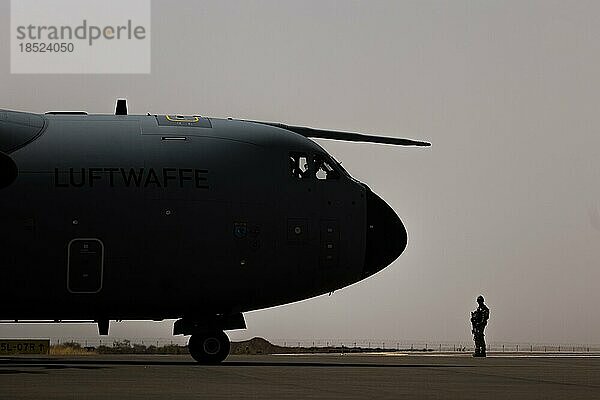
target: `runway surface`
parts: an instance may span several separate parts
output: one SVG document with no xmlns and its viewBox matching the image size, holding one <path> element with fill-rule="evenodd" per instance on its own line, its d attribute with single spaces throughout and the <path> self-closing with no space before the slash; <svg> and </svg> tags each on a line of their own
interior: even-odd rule
<svg viewBox="0 0 600 400">
<path fill-rule="evenodd" d="M 186 356 L 94 356 L 72 357 L 0 358 L 0 399 L 200 399 L 243 398 L 266 399 L 512 399 L 600 399 L 600 357 L 524 357 L 502 356 L 479 359 L 463 356 L 309 355 L 291 356 L 232 356 L 219 366 L 199 366 Z"/>
</svg>

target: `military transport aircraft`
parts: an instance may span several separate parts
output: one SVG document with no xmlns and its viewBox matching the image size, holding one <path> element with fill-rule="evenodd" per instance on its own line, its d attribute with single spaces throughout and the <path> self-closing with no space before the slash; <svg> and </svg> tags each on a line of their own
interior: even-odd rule
<svg viewBox="0 0 600 400">
<path fill-rule="evenodd" d="M 421 146 L 430 146 L 424 142 L 254 121 L 209 118 L 198 115 L 128 115 L 126 100 L 118 100 L 115 115 L 98 115 L 81 112 L 49 112 L 43 115 L 0 109 L 0 319 L 6 322 L 67 322 L 84 321 L 97 323 L 100 335 L 108 334 L 110 320 L 152 320 L 175 319 L 173 334 L 190 335 L 189 352 L 200 363 L 219 363 L 227 357 L 231 343 L 224 331 L 245 328 L 244 312 L 288 303 L 327 293 L 364 279 L 389 265 L 404 251 L 408 236 L 398 215 L 366 185 L 351 177 L 338 162 L 311 138 Z"/>
</svg>

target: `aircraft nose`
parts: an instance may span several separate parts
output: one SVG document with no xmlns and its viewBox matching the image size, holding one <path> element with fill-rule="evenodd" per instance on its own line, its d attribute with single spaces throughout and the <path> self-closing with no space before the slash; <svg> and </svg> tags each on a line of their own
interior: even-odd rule
<svg viewBox="0 0 600 400">
<path fill-rule="evenodd" d="M 402 222 L 393 209 L 382 199 L 367 188 L 367 223 L 365 263 L 363 273 L 367 276 L 371 275 L 386 267 L 399 257 L 406 247 L 408 238 L 406 230 Z"/>
</svg>

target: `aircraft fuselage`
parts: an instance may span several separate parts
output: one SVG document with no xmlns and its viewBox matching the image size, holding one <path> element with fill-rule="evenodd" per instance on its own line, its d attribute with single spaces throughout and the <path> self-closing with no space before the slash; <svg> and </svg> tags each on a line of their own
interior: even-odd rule
<svg viewBox="0 0 600 400">
<path fill-rule="evenodd" d="M 283 304 L 330 292 L 358 281 L 382 269 L 400 255 L 406 245 L 406 232 L 393 210 L 363 184 L 352 178 L 316 142 L 284 129 L 241 121 L 198 117 L 126 115 L 28 114 L 0 110 L 0 151 L 18 167 L 17 177 L 0 191 L 0 295 L 2 320 L 35 320 L 166 319 L 198 315 L 231 314 Z"/>
</svg>

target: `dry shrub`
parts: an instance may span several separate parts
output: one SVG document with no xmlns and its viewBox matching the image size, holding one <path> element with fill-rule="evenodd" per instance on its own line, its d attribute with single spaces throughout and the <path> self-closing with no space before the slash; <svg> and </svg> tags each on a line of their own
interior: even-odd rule
<svg viewBox="0 0 600 400">
<path fill-rule="evenodd" d="M 80 346 L 78 343 L 66 343 L 64 344 L 59 344 L 50 346 L 50 355 L 61 356 L 86 355 L 92 355 L 97 353 L 93 350 L 89 350 Z"/>
</svg>

